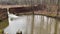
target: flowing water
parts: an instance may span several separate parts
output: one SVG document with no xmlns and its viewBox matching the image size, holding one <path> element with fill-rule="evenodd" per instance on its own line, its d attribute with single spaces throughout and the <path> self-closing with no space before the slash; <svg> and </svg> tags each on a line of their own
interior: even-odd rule
<svg viewBox="0 0 60 34">
<path fill-rule="evenodd" d="M 44 16 L 38 15 L 34 15 L 34 22 L 33 30 L 33 34 L 53 34 L 57 31 L 55 30 L 58 30 L 57 34 L 60 34 L 60 20 L 58 20 L 54 18 Z M 9 14 L 9 26 L 6 28 L 4 30 L 5 33 L 8 32 L 8 34 L 17 34 L 15 33 L 19 30 L 22 31 L 22 34 L 31 34 L 32 32 L 31 33 L 32 27 L 32 21 L 33 17 L 32 19 L 33 16 L 31 15 L 26 15 L 16 16 L 12 14 Z M 57 22 L 58 26 L 57 24 L 58 27 L 55 27 Z M 59 23 L 59 24 L 58 25 L 58 23 Z"/>
</svg>

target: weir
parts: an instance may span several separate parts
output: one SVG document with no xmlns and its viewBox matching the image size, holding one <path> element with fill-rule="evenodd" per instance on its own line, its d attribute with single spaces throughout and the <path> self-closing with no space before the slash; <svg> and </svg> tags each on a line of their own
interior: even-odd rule
<svg viewBox="0 0 60 34">
<path fill-rule="evenodd" d="M 57 34 L 58 31 L 57 29 L 58 29 L 58 23 L 57 22 L 59 21 L 57 19 L 60 18 L 59 14 L 58 13 L 57 9 L 56 9 L 56 12 L 55 9 L 54 9 L 53 14 L 52 11 L 50 12 L 46 10 L 46 8 L 44 8 L 44 6 L 47 7 L 45 5 L 43 6 L 42 4 L 43 7 L 40 7 L 37 4 L 36 6 L 28 6 L 28 7 L 24 6 L 23 7 L 17 7 L 16 5 L 15 7 L 10 6 L 10 7 L 8 6 L 8 7 L 5 7 L 7 9 L 7 13 L 9 11 L 11 14 L 14 14 L 18 16 L 20 16 L 20 15 L 32 15 L 31 32 L 29 33 L 34 34 L 34 28 L 35 27 L 34 24 L 35 24 L 34 20 L 35 18 L 34 17 L 35 15 L 43 15 L 43 16 L 48 16 L 47 20 L 49 19 L 49 17 L 52 17 L 55 18 L 57 22 L 55 22 L 54 27 L 55 30 L 54 30 L 54 34 Z M 44 22 L 43 21 L 44 21 L 44 17 L 41 16 L 42 20 L 41 21 L 42 23 L 40 24 L 41 26 L 40 26 L 40 33 L 37 34 L 44 34 L 42 33 L 43 32 L 43 25 L 44 25 Z M 50 34 L 51 33 L 51 24 L 50 25 L 48 25 L 48 21 L 47 21 L 47 27 L 46 30 L 44 32 L 47 31 L 46 34 Z M 36 7 L 37 9 L 34 9 Z M 38 9 L 37 7 L 39 7 Z M 54 6 L 55 6 L 55 5 Z M 55 7 L 54 8 L 55 8 Z M 43 8 L 43 9 L 42 8 Z M 55 12 L 54 12 L 55 11 Z M 60 32 L 60 31 L 59 32 Z"/>
<path fill-rule="evenodd" d="M 4 31 L 8 31 L 8 34 L 14 34 L 17 33 L 15 30 L 21 27 L 21 26 L 23 31 L 22 31 L 22 34 L 60 34 L 60 3 L 59 3 L 60 1 L 59 0 L 37 0 L 35 4 L 35 0 L 31 0 L 31 1 L 25 1 L 26 4 L 23 5 L 0 5 L 0 7 L 2 9 L 6 8 L 7 12 L 9 12 L 10 14 L 14 14 L 15 16 L 19 16 L 20 18 L 18 18 L 17 20 L 13 20 L 12 24 L 13 24 L 12 26 L 10 25 L 8 26 L 8 28 L 5 30 Z M 21 25 L 21 21 L 24 24 L 24 26 Z M 13 31 L 11 32 L 10 27 L 12 27 L 12 29 Z M 14 31 L 13 27 L 16 28 Z M 17 26 L 19 24 L 19 26 Z M 8 31 L 9 29 L 10 31 Z M 22 2 L 22 3 L 24 3 Z M 30 2 L 28 3 L 28 2 Z M 13 25 L 15 25 L 13 26 Z M 8 3 L 7 3 L 8 4 Z M 7 14 L 7 13 L 6 13 Z M 22 18 L 22 19 L 21 19 Z M 1 21 L 1 20 L 0 20 Z M 29 20 L 29 21 L 28 20 Z M 24 22 L 23 22 L 24 21 Z M 2 26 L 2 25 L 1 25 Z M 14 26 L 15 26 L 15 27 Z M 17 27 L 18 27 L 18 28 Z M 19 33 L 18 33 L 19 34 Z"/>
</svg>

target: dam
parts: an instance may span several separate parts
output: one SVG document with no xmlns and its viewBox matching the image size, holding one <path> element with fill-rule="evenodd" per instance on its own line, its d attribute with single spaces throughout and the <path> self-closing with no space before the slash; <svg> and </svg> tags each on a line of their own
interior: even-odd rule
<svg viewBox="0 0 60 34">
<path fill-rule="evenodd" d="M 22 32 L 22 34 L 60 34 L 60 0 L 37 0 L 36 2 L 35 0 L 31 0 L 31 1 L 29 0 L 27 1 L 27 0 L 26 1 L 21 1 L 21 4 L 20 3 L 14 5 L 14 3 L 12 3 L 13 5 L 9 5 L 10 3 L 6 2 L 6 5 L 3 2 L 2 5 L 0 5 L 0 13 L 1 13 L 0 16 L 1 19 L 0 19 L 0 21 L 3 20 L 6 18 L 8 23 L 6 24 L 6 22 L 5 22 L 4 21 L 0 23 L 1 26 L 0 27 L 2 27 L 2 28 L 0 28 L 0 30 L 3 30 L 4 31 L 3 33 L 5 34 L 8 33 L 8 34 L 16 34 L 18 31 L 21 31 Z M 5 27 L 4 24 L 6 25 Z M 24 2 L 26 2 L 24 3 Z M 4 24 L 3 23 L 4 22 Z M 5 12 L 5 13 L 4 13 Z M 2 24 L 1 23 L 2 23 Z M 2 25 L 3 24 L 3 25 Z"/>
</svg>

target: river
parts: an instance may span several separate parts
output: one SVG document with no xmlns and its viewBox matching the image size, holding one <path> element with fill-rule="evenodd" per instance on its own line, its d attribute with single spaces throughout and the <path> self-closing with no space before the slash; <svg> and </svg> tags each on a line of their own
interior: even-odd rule
<svg viewBox="0 0 60 34">
<path fill-rule="evenodd" d="M 58 20 L 54 18 L 44 16 L 40 15 L 34 15 L 34 23 L 33 30 L 33 34 L 53 34 L 57 31 L 56 30 L 58 31 L 57 34 L 60 34 L 60 20 Z M 22 34 L 31 34 L 32 33 L 31 30 L 32 25 L 31 27 L 32 23 L 32 15 L 24 15 L 18 16 L 11 14 L 9 14 L 9 26 L 4 29 L 5 34 L 7 31 L 8 33 L 9 34 L 17 34 L 15 33 L 19 30 L 22 31 Z M 57 21 L 58 25 L 58 27 L 55 27 Z"/>
</svg>

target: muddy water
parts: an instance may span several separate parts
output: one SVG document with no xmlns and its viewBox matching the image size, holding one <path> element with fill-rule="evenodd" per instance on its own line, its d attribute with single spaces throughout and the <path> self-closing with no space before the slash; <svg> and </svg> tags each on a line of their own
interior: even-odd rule
<svg viewBox="0 0 60 34">
<path fill-rule="evenodd" d="M 54 34 L 56 32 L 57 34 L 60 34 L 60 20 L 58 20 L 54 18 L 50 18 L 51 17 L 41 16 L 41 15 L 34 15 L 34 26 L 33 26 L 33 34 Z M 12 15 L 13 17 L 9 16 L 9 26 L 7 28 L 4 29 L 4 31 L 5 33 L 8 32 L 8 34 L 16 34 L 17 31 L 19 30 L 19 31 L 22 31 L 22 34 L 31 34 L 32 32 L 31 32 L 31 27 L 32 27 L 32 20 L 33 18 L 32 18 L 32 15 L 22 15 L 22 16 L 15 16 L 15 15 L 13 16 L 12 14 L 9 14 Z M 56 29 L 58 32 L 56 32 Z M 11 20 L 12 19 L 12 20 Z M 56 23 L 57 23 L 57 24 Z M 59 24 L 58 24 L 59 23 Z M 57 24 L 58 24 L 58 25 Z M 57 26 L 56 25 L 57 25 Z M 55 26 L 56 26 L 56 27 Z M 57 27 L 58 26 L 58 27 Z"/>
</svg>

